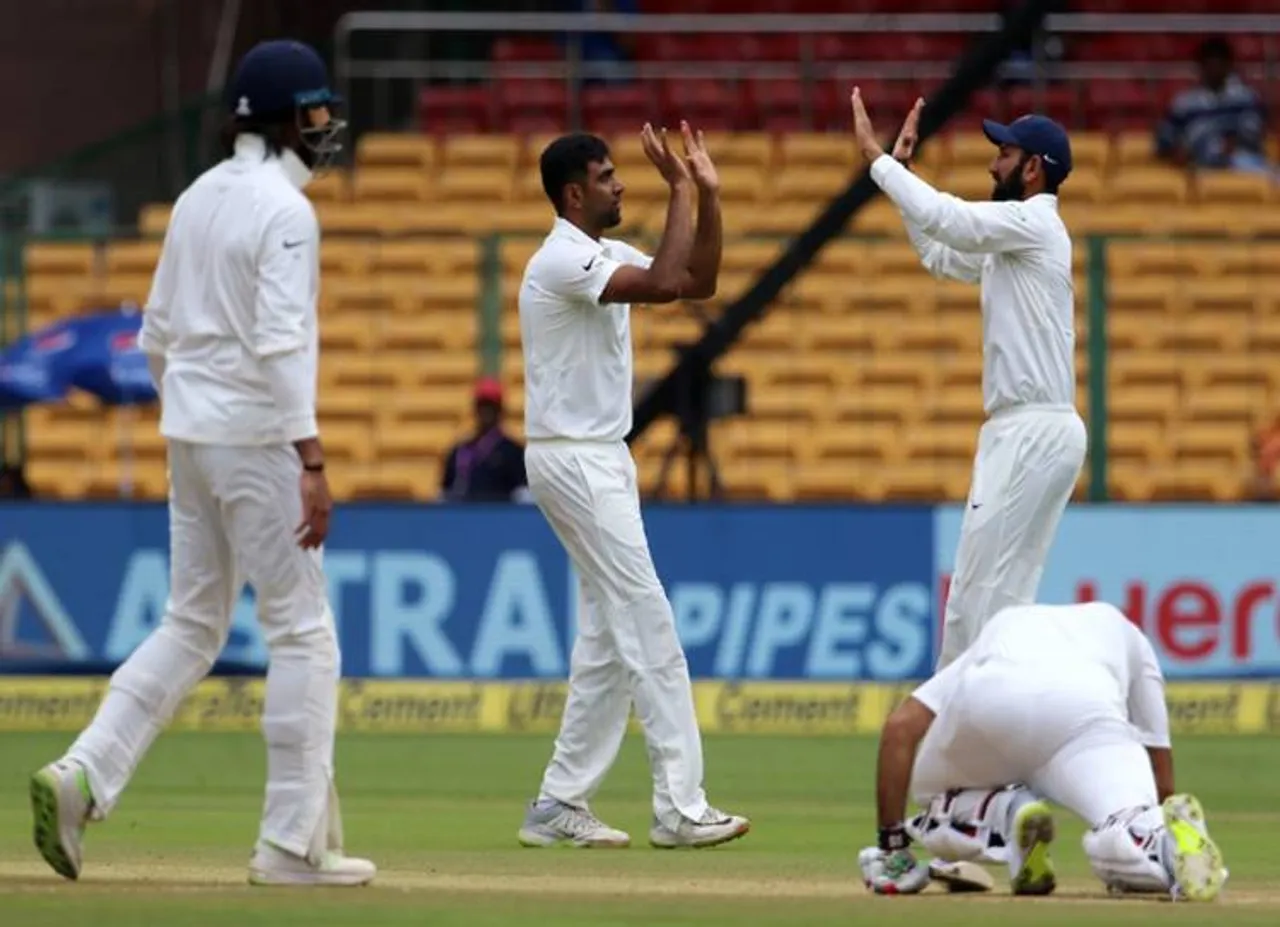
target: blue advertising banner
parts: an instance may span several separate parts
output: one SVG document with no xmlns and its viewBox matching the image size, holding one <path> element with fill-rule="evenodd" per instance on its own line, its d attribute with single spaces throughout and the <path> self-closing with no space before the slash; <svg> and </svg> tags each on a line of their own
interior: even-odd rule
<svg viewBox="0 0 1280 927">
<path fill-rule="evenodd" d="M 1216 679 L 1280 676 L 1280 506 L 1179 505 L 1175 506 L 1071 506 L 1067 510 L 1051 550 L 1038 595 L 1040 602 L 1055 604 L 1083 601 L 1107 601 L 1122 609 L 1148 635 L 1170 679 Z M 938 509 L 935 532 L 939 601 L 943 601 L 959 536 L 962 511 L 958 506 Z"/>
<path fill-rule="evenodd" d="M 646 524 L 658 569 L 668 591 L 693 674 L 698 678 L 890 681 L 927 677 L 934 661 L 934 515 L 929 507 L 858 508 L 655 506 L 646 509 Z M 348 677 L 517 678 L 564 678 L 576 619 L 576 584 L 561 547 L 533 507 L 352 505 L 340 509 L 325 562 Z M 117 663 L 131 652 L 162 616 L 169 585 L 166 510 L 160 505 L 9 504 L 0 509 L 0 663 L 11 669 L 38 661 Z M 252 596 L 247 591 L 236 608 L 225 660 L 264 666 L 267 653 L 255 623 Z"/>
</svg>

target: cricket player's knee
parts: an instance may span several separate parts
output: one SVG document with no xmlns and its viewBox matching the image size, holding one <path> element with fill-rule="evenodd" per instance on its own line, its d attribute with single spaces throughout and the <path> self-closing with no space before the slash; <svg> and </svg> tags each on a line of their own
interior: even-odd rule
<svg viewBox="0 0 1280 927">
<path fill-rule="evenodd" d="M 200 615 L 171 611 L 163 617 L 157 633 L 167 637 L 185 651 L 205 665 L 205 669 L 211 668 L 214 661 L 225 645 L 229 632 L 229 623 L 214 615 Z"/>
<path fill-rule="evenodd" d="M 302 630 L 291 630 L 273 633 L 267 637 L 269 660 L 305 664 L 317 672 L 340 674 L 341 658 L 333 626 L 319 625 Z"/>
<path fill-rule="evenodd" d="M 615 607 L 612 625 L 619 655 L 631 671 L 644 673 L 662 670 L 687 671 L 687 661 L 679 639 L 670 605 L 662 589 L 658 588 L 628 603 Z"/>
<path fill-rule="evenodd" d="M 1165 864 L 1162 851 L 1165 833 L 1158 808 L 1149 808 L 1127 819 L 1109 821 L 1101 827 L 1087 831 L 1081 841 L 1094 875 L 1107 886 L 1135 893 L 1151 892 L 1164 893 L 1172 887 L 1171 873 Z"/>
</svg>

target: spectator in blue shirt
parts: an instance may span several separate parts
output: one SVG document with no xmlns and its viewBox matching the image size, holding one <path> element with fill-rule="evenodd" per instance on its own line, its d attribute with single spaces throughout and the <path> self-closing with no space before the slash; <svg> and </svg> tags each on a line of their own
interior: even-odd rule
<svg viewBox="0 0 1280 927">
<path fill-rule="evenodd" d="M 1177 95 L 1157 132 L 1156 144 L 1158 156 L 1179 165 L 1196 168 L 1270 171 L 1264 148 L 1266 116 L 1260 96 L 1234 73 L 1233 50 L 1224 37 L 1209 37 L 1201 43 L 1197 57 L 1202 83 Z"/>
</svg>

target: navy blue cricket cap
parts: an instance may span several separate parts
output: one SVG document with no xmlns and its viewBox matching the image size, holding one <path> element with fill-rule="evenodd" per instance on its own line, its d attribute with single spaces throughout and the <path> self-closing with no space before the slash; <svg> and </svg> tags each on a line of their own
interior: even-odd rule
<svg viewBox="0 0 1280 927">
<path fill-rule="evenodd" d="M 227 88 L 227 101 L 232 113 L 241 118 L 293 116 L 299 109 L 331 105 L 340 102 L 340 98 L 331 91 L 327 66 L 315 49 L 303 42 L 285 39 L 260 42 L 248 51 L 239 62 Z"/>
<path fill-rule="evenodd" d="M 991 120 L 983 120 L 983 133 L 993 144 L 1015 146 L 1030 154 L 1040 156 L 1044 162 L 1046 176 L 1055 183 L 1061 183 L 1072 170 L 1072 155 L 1067 133 L 1061 125 L 1045 116 L 1031 114 L 1020 117 L 1006 126 Z"/>
</svg>

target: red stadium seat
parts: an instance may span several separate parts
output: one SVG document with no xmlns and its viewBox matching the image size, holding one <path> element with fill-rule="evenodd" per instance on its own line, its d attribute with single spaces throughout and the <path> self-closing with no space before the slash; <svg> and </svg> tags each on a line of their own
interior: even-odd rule
<svg viewBox="0 0 1280 927">
<path fill-rule="evenodd" d="M 449 132 L 485 132 L 493 128 L 494 114 L 493 96 L 488 86 L 434 86 L 422 89 L 419 99 L 419 122 L 422 131 L 429 134 Z"/>
<path fill-rule="evenodd" d="M 728 81 L 675 79 L 663 82 L 661 93 L 661 106 L 666 124 L 675 127 L 682 118 L 701 128 L 711 130 L 735 130 L 746 121 L 746 117 L 742 91 L 739 85 Z"/>
<path fill-rule="evenodd" d="M 747 82 L 745 92 L 747 107 L 751 124 L 750 128 L 774 132 L 780 132 L 801 130 L 806 126 L 805 107 L 805 85 L 798 79 L 756 78 Z"/>
<path fill-rule="evenodd" d="M 561 46 L 551 40 L 532 38 L 519 38 L 501 37 L 494 42 L 490 57 L 495 62 L 529 62 L 562 60 L 565 56 L 565 51 Z"/>
<path fill-rule="evenodd" d="M 500 125 L 509 131 L 524 132 L 553 131 L 564 128 L 568 122 L 568 90 L 564 81 L 549 79 L 532 79 L 504 78 L 496 83 Z"/>
<path fill-rule="evenodd" d="M 662 114 L 658 99 L 657 88 L 651 83 L 638 82 L 630 84 L 608 85 L 589 85 L 583 88 L 581 99 L 583 122 L 589 131 L 607 135 L 617 132 L 635 132 L 647 121 L 657 121 Z"/>
</svg>

